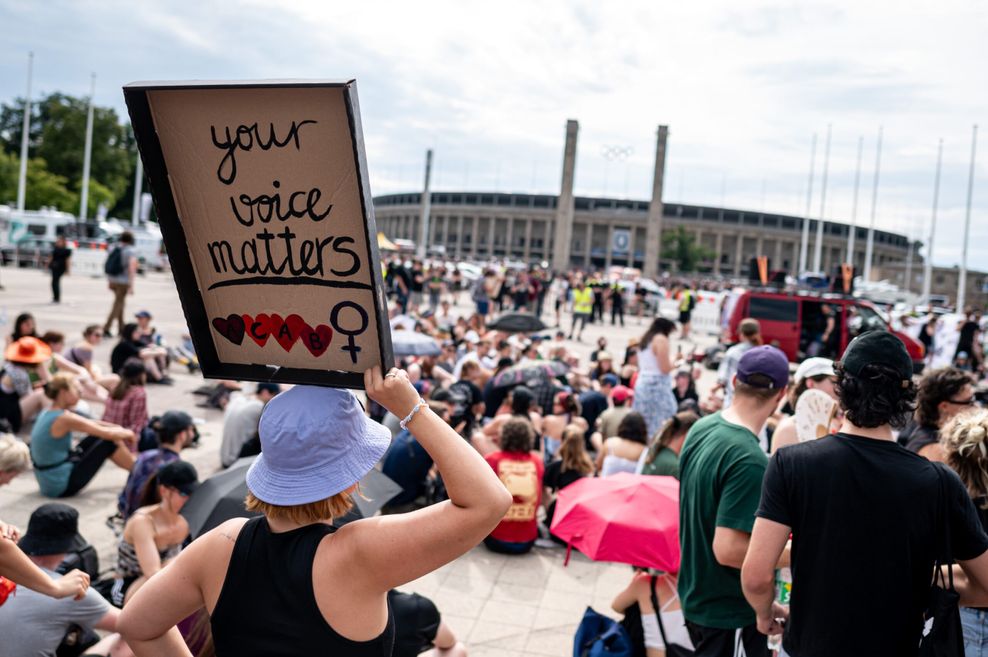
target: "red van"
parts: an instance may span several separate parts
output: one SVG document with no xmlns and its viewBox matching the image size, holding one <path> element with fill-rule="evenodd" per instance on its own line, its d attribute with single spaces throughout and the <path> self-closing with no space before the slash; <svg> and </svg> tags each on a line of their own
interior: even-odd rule
<svg viewBox="0 0 988 657">
<path fill-rule="evenodd" d="M 764 343 L 776 346 L 782 350 L 791 362 L 797 363 L 805 359 L 826 326 L 828 313 L 835 317 L 837 334 L 833 334 L 827 345 L 815 344 L 821 355 L 838 359 L 850 341 L 860 333 L 872 330 L 888 330 L 903 342 L 914 363 L 914 372 L 919 373 L 923 370 L 924 346 L 909 336 L 893 330 L 873 304 L 865 300 L 831 294 L 820 294 L 802 291 L 748 290 L 725 296 L 722 314 L 723 337 L 730 345 L 739 341 L 738 326 L 742 319 L 749 317 L 759 320 Z"/>
</svg>

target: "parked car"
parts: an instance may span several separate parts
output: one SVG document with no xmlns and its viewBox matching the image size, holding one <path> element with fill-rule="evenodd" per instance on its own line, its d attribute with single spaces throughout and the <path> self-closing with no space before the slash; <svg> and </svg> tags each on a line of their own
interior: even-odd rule
<svg viewBox="0 0 988 657">
<path fill-rule="evenodd" d="M 4 265 L 14 265 L 18 267 L 43 267 L 53 249 L 54 239 L 43 237 L 29 237 L 20 240 L 15 244 L 4 247 L 0 251 Z"/>
<path fill-rule="evenodd" d="M 825 324 L 823 305 L 829 306 L 837 322 L 838 338 L 833 341 L 834 352 L 819 354 L 837 358 L 842 353 L 851 339 L 864 332 L 875 330 L 890 331 L 903 342 L 914 363 L 915 373 L 921 372 L 924 364 L 924 348 L 922 344 L 905 334 L 892 329 L 888 322 L 870 301 L 840 295 L 782 291 L 746 291 L 733 293 L 726 298 L 724 306 L 726 326 L 724 341 L 732 344 L 739 341 L 738 326 L 742 319 L 749 317 L 759 320 L 763 342 L 779 347 L 793 363 L 802 362 Z"/>
</svg>

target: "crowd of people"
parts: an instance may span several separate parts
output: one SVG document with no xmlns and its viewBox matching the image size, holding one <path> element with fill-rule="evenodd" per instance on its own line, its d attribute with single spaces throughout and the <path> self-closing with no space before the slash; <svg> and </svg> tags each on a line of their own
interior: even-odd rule
<svg viewBox="0 0 988 657">
<path fill-rule="evenodd" d="M 249 459 L 246 507 L 256 518 L 236 518 L 195 537 L 181 511 L 199 487 L 200 475 L 182 454 L 201 440 L 189 408 L 151 416 L 147 402 L 154 385 L 170 385 L 169 368 L 194 362 L 194 354 L 168 346 L 144 309 L 126 323 L 121 313 L 133 286 L 132 255 L 123 244 L 120 267 L 107 275 L 114 308 L 105 326 L 82 326 L 77 341 L 39 329 L 30 313 L 17 317 L 7 343 L 0 381 L 0 417 L 10 433 L 0 438 L 0 485 L 30 470 L 43 496 L 57 500 L 35 509 L 25 533 L 0 521 L 0 575 L 19 586 L 17 595 L 0 598 L 0 635 L 22 635 L 10 655 L 48 655 L 69 641 L 95 655 L 342 654 L 464 655 L 467 651 L 430 600 L 397 589 L 478 546 L 516 558 L 535 549 L 562 550 L 551 530 L 559 492 L 583 479 L 627 473 L 678 478 L 681 567 L 674 573 L 636 568 L 612 605 L 620 614 L 637 604 L 642 645 L 648 657 L 666 654 L 733 655 L 740 642 L 747 655 L 917 654 L 934 565 L 940 557 L 941 521 L 948 521 L 966 637 L 988 637 L 988 539 L 981 524 L 988 521 L 988 412 L 979 409 L 977 371 L 943 367 L 917 376 L 901 342 L 888 332 L 863 333 L 835 358 L 812 355 L 793 368 L 780 350 L 763 342 L 759 321 L 745 318 L 708 387 L 686 343 L 696 296 L 691 285 L 674 286 L 678 317 L 660 316 L 642 285 L 575 273 L 489 268 L 472 283 L 456 268 L 392 259 L 384 266 L 393 336 L 410 331 L 432 337 L 435 348 L 425 355 L 398 355 L 394 367 L 365 373 L 366 405 L 349 391 L 221 381 L 198 390 L 224 415 L 217 469 Z M 78 533 L 78 513 L 69 505 L 106 466 L 128 471 L 111 524 L 118 536 L 113 572 L 87 572 L 87 543 Z M 350 513 L 361 478 L 375 466 L 401 488 L 373 520 L 334 523 Z M 582 342 L 586 327 L 624 325 L 625 310 L 642 324 L 627 343 L 602 334 L 589 352 Z M 545 329 L 514 333 L 488 327 L 494 317 L 513 310 L 544 319 Z M 118 331 L 106 372 L 93 353 L 113 327 Z M 780 647 L 766 637 L 785 631 Z"/>
</svg>

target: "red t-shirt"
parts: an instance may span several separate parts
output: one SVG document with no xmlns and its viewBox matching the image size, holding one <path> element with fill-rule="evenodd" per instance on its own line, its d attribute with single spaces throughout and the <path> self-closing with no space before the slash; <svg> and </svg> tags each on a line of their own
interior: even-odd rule
<svg viewBox="0 0 988 657">
<path fill-rule="evenodd" d="M 492 538 L 502 541 L 516 543 L 523 543 L 535 540 L 538 536 L 536 514 L 541 498 L 543 484 L 544 466 L 542 459 L 538 454 L 528 453 L 510 453 L 499 451 L 485 456 L 488 462 L 512 496 L 512 504 L 503 519 L 491 533 Z"/>
</svg>

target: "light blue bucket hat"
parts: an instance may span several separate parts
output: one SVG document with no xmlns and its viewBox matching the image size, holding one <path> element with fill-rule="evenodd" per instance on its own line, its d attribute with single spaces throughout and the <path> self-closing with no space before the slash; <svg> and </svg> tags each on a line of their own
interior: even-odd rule
<svg viewBox="0 0 988 657">
<path fill-rule="evenodd" d="M 276 396 L 266 405 L 259 422 L 259 435 L 262 451 L 250 467 L 246 477 L 247 487 L 258 500 L 278 506 L 294 506 L 323 500 L 344 491 L 360 480 L 380 459 L 390 445 L 391 435 L 389 430 L 366 416 L 354 394 L 347 390 L 298 385 Z"/>
</svg>

